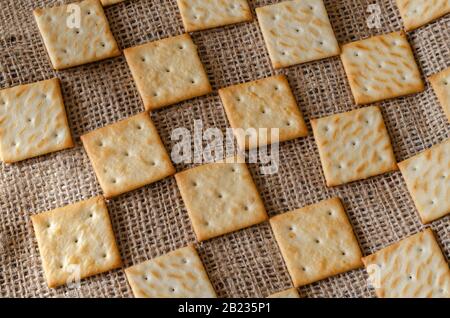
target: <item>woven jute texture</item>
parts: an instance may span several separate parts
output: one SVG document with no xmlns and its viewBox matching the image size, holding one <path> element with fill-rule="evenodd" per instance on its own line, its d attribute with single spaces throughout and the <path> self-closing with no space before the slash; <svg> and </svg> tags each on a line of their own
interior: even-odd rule
<svg viewBox="0 0 450 318">
<path fill-rule="evenodd" d="M 59 288 L 50 290 L 46 286 L 37 245 L 30 221 L 31 215 L 101 194 L 101 190 L 79 138 L 84 133 L 141 112 L 144 108 L 123 56 L 59 72 L 53 71 L 32 15 L 32 8 L 61 4 L 68 1 L 42 0 L 0 0 L 0 89 L 58 76 L 61 80 L 64 98 L 70 124 L 76 143 L 75 148 L 7 166 L 0 164 L 0 295 L 6 297 L 131 297 L 132 293 L 122 270 L 117 270 L 82 280 L 80 289 Z M 258 25 L 256 21 L 196 33 L 192 35 L 215 91 L 211 94 L 156 111 L 151 115 L 169 152 L 177 142 L 171 139 L 172 130 L 181 126 L 193 131 L 194 120 L 202 120 L 204 128 L 217 127 L 224 131 L 229 126 L 217 92 L 218 88 L 281 73 L 286 75 L 308 124 L 311 118 L 356 109 L 341 62 L 338 57 L 273 71 Z M 268 212 L 272 216 L 334 196 L 342 199 L 364 254 L 369 254 L 423 229 L 417 213 L 400 173 L 396 172 L 333 188 L 326 188 L 317 150 L 311 131 L 310 136 L 281 144 L 279 172 L 272 175 L 262 175 L 259 163 L 249 165 Z M 165 253 L 196 240 L 174 178 L 167 179 L 111 200 L 108 205 L 115 233 L 125 267 Z M 263 297 L 291 286 L 290 279 L 268 223 L 256 226 L 198 244 L 197 248 L 215 289 L 220 297 Z M 398 162 L 449 138 L 449 125 L 428 83 L 424 93 L 380 103 Z M 122 49 L 184 32 L 175 0 L 129 0 L 105 10 L 112 30 Z M 402 25 L 394 0 L 324 0 L 339 43 L 343 43 L 401 29 Z M 448 67 L 450 62 L 450 15 L 408 35 L 424 77 Z M 368 285 L 365 270 L 359 269 L 303 287 L 299 290 L 304 297 L 374 297 L 374 292 Z M 450 254 L 450 216 L 431 223 L 447 259 Z M 376 3 L 381 10 L 379 28 L 368 28 L 369 5 Z M 268 0 L 250 0 L 253 9 L 275 2 Z M 184 163 L 175 165 L 178 171 L 197 165 Z"/>
</svg>

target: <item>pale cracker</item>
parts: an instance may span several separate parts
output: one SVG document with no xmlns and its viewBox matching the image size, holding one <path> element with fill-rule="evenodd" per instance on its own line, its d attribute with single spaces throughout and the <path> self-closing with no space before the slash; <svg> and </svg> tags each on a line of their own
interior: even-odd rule
<svg viewBox="0 0 450 318">
<path fill-rule="evenodd" d="M 335 186 L 358 180 L 364 179 L 398 169 L 393 151 L 389 135 L 385 126 L 380 109 L 376 106 L 372 106 L 313 120 L 311 122 L 314 135 L 318 148 L 327 186 Z"/>
<path fill-rule="evenodd" d="M 429 23 L 441 17 L 450 12 L 450 0 L 396 0 L 399 11 L 403 21 L 404 25 L 406 31 L 410 31 L 420 27 Z"/>
<path fill-rule="evenodd" d="M 450 270 L 431 229 L 425 230 L 387 247 L 371 255 L 364 257 L 363 260 L 369 275 L 369 280 L 371 284 L 375 289 L 377 296 L 381 298 L 450 298 Z"/>
<path fill-rule="evenodd" d="M 106 198 L 110 198 L 160 180 L 175 173 L 174 168 L 155 127 L 148 113 L 145 112 L 96 130 L 82 136 L 81 139 L 93 166 L 99 182 Z"/>
<path fill-rule="evenodd" d="M 350 87 L 356 103 L 360 105 L 420 92 L 424 90 L 424 86 L 419 69 L 417 65 L 411 48 L 404 32 L 396 32 L 377 36 L 343 45 L 341 56 L 342 62 L 349 81 Z"/>
<path fill-rule="evenodd" d="M 450 122 L 450 67 L 438 73 L 433 75 L 428 78 L 434 90 L 447 117 Z"/>
<path fill-rule="evenodd" d="M 100 0 L 103 6 L 108 6 L 116 4 L 122 2 L 126 1 L 124 0 Z"/>
<path fill-rule="evenodd" d="M 332 198 L 300 209 L 272 217 L 270 223 L 282 255 L 295 287 L 301 286 L 360 267 L 362 254 L 350 223 L 339 198 Z"/>
<path fill-rule="evenodd" d="M 32 221 L 37 240 L 47 282 L 49 287 L 55 287 L 72 282 L 90 276 L 121 267 L 121 260 L 114 236 L 106 205 L 102 197 L 95 197 L 90 199 L 46 212 L 31 216 Z"/>
<path fill-rule="evenodd" d="M 177 0 L 178 5 L 186 32 L 190 32 L 208 29 L 231 24 L 248 21 L 252 21 L 252 15 L 247 0 Z"/>
<path fill-rule="evenodd" d="M 228 158 L 225 162 L 212 163 L 193 168 L 176 174 L 175 177 L 198 240 L 202 241 L 254 225 L 263 222 L 268 218 L 262 201 L 246 165 L 236 158 Z"/>
<path fill-rule="evenodd" d="M 325 58 L 338 55 L 340 52 L 340 48 L 329 20 L 327 12 L 322 0 L 293 0 L 258 8 L 257 7 L 256 12 L 261 29 L 272 64 L 275 69 Z"/>
<path fill-rule="evenodd" d="M 6 163 L 10 163 L 68 148 L 73 147 L 73 143 L 61 92 L 60 83 L 58 78 L 52 79 L 25 85 L 18 86 L 6 89 L 0 91 L 0 157 Z"/>
<path fill-rule="evenodd" d="M 306 136 L 308 131 L 301 112 L 298 107 L 294 96 L 284 75 L 275 76 L 251 82 L 232 86 L 218 90 L 229 121 L 241 149 L 247 149 L 265 145 L 280 141 L 280 142 Z M 272 128 L 279 129 L 277 139 L 272 141 Z M 254 128 L 254 133 L 251 138 L 246 132 Z M 262 128 L 267 130 L 258 130 Z M 253 137 L 254 143 L 251 142 Z"/>
<path fill-rule="evenodd" d="M 202 263 L 193 245 L 192 245 L 173 251 L 165 255 L 155 258 L 125 269 L 125 273 L 132 290 L 135 297 L 142 298 L 217 298 L 216 294 L 212 286 Z"/>
<path fill-rule="evenodd" d="M 77 11 L 72 10 L 66 5 L 48 8 L 41 8 L 34 10 L 34 15 L 54 69 L 59 70 L 93 62 L 117 56 L 121 54 L 110 28 L 102 6 L 99 0 L 85 0 L 76 4 L 80 9 L 80 27 L 72 26 L 71 22 L 76 22 L 73 16 Z"/>
<path fill-rule="evenodd" d="M 291 288 L 289 289 L 275 293 L 267 297 L 268 298 L 300 298 L 300 296 L 297 289 L 295 288 Z"/>
<path fill-rule="evenodd" d="M 168 38 L 138 46 L 124 50 L 124 53 L 137 87 L 145 106 L 146 110 L 152 110 L 180 102 L 189 99 L 210 93 L 212 89 L 206 73 L 198 55 L 196 46 L 188 34 L 184 34 L 179 36 Z"/>
<path fill-rule="evenodd" d="M 450 138 L 443 143 L 435 146 L 398 164 L 414 202 L 423 223 L 428 223 L 450 213 Z"/>
</svg>

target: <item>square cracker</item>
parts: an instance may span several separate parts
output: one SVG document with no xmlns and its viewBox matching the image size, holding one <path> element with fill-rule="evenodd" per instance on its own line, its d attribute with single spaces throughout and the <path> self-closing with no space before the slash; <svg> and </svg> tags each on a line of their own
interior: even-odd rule
<svg viewBox="0 0 450 318">
<path fill-rule="evenodd" d="M 111 31 L 102 6 L 99 0 L 85 0 L 76 4 L 80 9 L 80 28 L 72 27 L 69 22 L 73 20 L 73 14 L 77 12 L 73 10 L 67 5 L 48 8 L 41 8 L 34 10 L 34 15 L 48 53 L 54 69 L 58 70 L 89 63 L 117 56 L 121 54 L 115 39 Z"/>
<path fill-rule="evenodd" d="M 155 258 L 125 269 L 125 273 L 134 295 L 139 298 L 217 298 L 216 294 L 212 286 L 202 263 L 193 245 L 192 245 L 173 251 L 165 255 Z"/>
<path fill-rule="evenodd" d="M 399 163 L 398 165 L 423 223 L 428 223 L 450 213 L 450 138 L 443 143 L 435 146 L 419 154 Z"/>
<path fill-rule="evenodd" d="M 32 221 L 37 240 L 47 282 L 49 287 L 56 287 L 67 283 L 76 278 L 77 273 L 83 278 L 117 268 L 121 266 L 120 254 L 116 244 L 106 205 L 103 198 L 99 196 L 50 211 L 31 216 Z"/>
<path fill-rule="evenodd" d="M 381 298 L 450 298 L 450 270 L 431 229 L 425 230 L 387 247 L 371 255 L 364 257 L 363 261 L 368 272 L 370 281 L 374 285 L 377 296 Z"/>
<path fill-rule="evenodd" d="M 180 102 L 189 99 L 210 93 L 212 89 L 206 73 L 198 55 L 196 46 L 188 34 L 177 36 L 164 39 L 131 48 L 125 49 L 124 53 L 137 87 L 145 106 L 146 110 L 152 110 Z"/>
<path fill-rule="evenodd" d="M 126 1 L 124 0 L 100 0 L 103 6 L 108 6 L 122 2 Z"/>
<path fill-rule="evenodd" d="M 270 223 L 281 252 L 295 287 L 302 286 L 362 266 L 360 249 L 352 228 L 339 198 L 332 198 L 300 209 L 272 217 Z"/>
<path fill-rule="evenodd" d="M 247 149 L 269 144 L 279 141 L 284 141 L 306 136 L 308 131 L 302 115 L 298 107 L 294 96 L 284 75 L 275 76 L 251 82 L 232 86 L 220 89 L 219 94 L 223 103 L 228 119 L 241 149 Z M 256 134 L 253 144 L 245 133 L 247 130 L 252 128 L 256 129 Z M 271 141 L 271 129 L 278 128 L 279 132 L 278 140 Z M 261 128 L 267 128 L 267 133 L 258 130 Z M 266 136 L 259 136 L 260 133 Z"/>
<path fill-rule="evenodd" d="M 390 171 L 397 170 L 396 160 L 393 151 L 389 135 L 384 123 L 380 109 L 376 106 L 372 106 L 313 120 L 311 122 L 315 139 L 317 144 L 327 186 L 335 186 L 385 173 Z"/>
<path fill-rule="evenodd" d="M 177 0 L 178 5 L 186 32 L 190 32 L 202 30 L 252 20 L 252 15 L 247 0 Z"/>
<path fill-rule="evenodd" d="M 428 78 L 436 94 L 445 113 L 450 122 L 450 67 L 438 73 L 433 75 Z"/>
<path fill-rule="evenodd" d="M 259 194 L 245 163 L 241 163 L 239 158 L 229 158 L 224 161 L 200 166 L 178 173 L 175 176 L 181 195 L 185 204 L 198 240 L 202 241 L 254 225 L 265 221 L 268 217 Z"/>
<path fill-rule="evenodd" d="M 256 12 L 262 32 L 272 64 L 275 69 L 325 58 L 338 55 L 341 52 L 333 30 L 329 20 L 327 12 L 322 0 L 293 0 L 258 8 L 257 7 Z"/>
<path fill-rule="evenodd" d="M 267 297 L 268 298 L 300 298 L 298 291 L 296 288 L 291 288 L 289 289 L 275 293 Z"/>
<path fill-rule="evenodd" d="M 99 182 L 106 198 L 110 198 L 160 180 L 175 173 L 174 168 L 155 127 L 148 113 L 145 112 L 94 131 L 80 137 L 90 159 Z"/>
<path fill-rule="evenodd" d="M 60 83 L 58 78 L 52 79 L 25 85 L 18 86 L 6 89 L 0 91 L 0 157 L 6 163 L 10 163 L 68 148 L 73 147 L 73 143 L 61 92 Z"/>
<path fill-rule="evenodd" d="M 404 25 L 406 31 L 410 31 L 420 27 L 429 23 L 450 12 L 450 1 L 448 0 L 396 0 L 398 9 L 399 9 Z"/>
<path fill-rule="evenodd" d="M 378 101 L 420 92 L 424 90 L 424 86 L 419 69 L 415 61 L 413 53 L 406 36 L 404 32 L 394 32 L 346 44 L 342 46 L 341 59 L 348 78 L 352 93 L 357 104 L 366 104 Z"/>
</svg>

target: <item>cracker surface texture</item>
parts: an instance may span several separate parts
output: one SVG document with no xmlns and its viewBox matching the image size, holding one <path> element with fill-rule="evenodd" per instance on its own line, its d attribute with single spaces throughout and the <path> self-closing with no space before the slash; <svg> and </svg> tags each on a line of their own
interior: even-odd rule
<svg viewBox="0 0 450 318">
<path fill-rule="evenodd" d="M 125 273 L 132 290 L 135 297 L 140 298 L 216 298 L 216 294 L 212 286 L 202 263 L 193 245 L 176 250 L 167 254 L 125 269 Z"/>
<path fill-rule="evenodd" d="M 399 11 L 403 21 L 404 25 L 406 31 L 410 31 L 420 27 L 429 23 L 441 17 L 450 12 L 450 0 L 396 0 Z"/>
<path fill-rule="evenodd" d="M 423 223 L 428 223 L 444 216 L 450 213 L 450 138 L 443 143 L 435 146 L 419 154 L 399 163 L 398 165 Z"/>
<path fill-rule="evenodd" d="M 252 15 L 247 0 L 177 0 L 178 5 L 186 32 L 190 32 L 208 29 L 252 20 Z"/>
<path fill-rule="evenodd" d="M 384 173 L 392 171 L 397 169 L 396 160 L 393 151 L 389 135 L 384 123 L 380 109 L 376 106 L 372 106 L 363 108 L 318 119 L 313 119 L 311 122 L 315 139 L 317 144 L 327 186 L 335 186 L 358 180 L 364 179 Z"/>
<path fill-rule="evenodd" d="M 232 86 L 218 90 L 229 121 L 241 149 L 248 149 L 270 144 L 274 142 L 280 142 L 306 136 L 308 133 L 307 127 L 290 88 L 288 81 L 283 74 L 251 82 Z M 245 134 L 252 131 L 252 135 Z"/>
<path fill-rule="evenodd" d="M 207 164 L 178 173 L 175 176 L 181 195 L 185 204 L 198 240 L 202 241 L 254 225 L 265 221 L 268 217 L 259 194 L 245 163 L 240 163 L 238 159 L 232 158 L 222 162 Z"/>
<path fill-rule="evenodd" d="M 124 50 L 124 53 L 137 87 L 145 106 L 146 110 L 153 110 L 189 99 L 210 93 L 212 89 L 206 73 L 198 55 L 196 46 L 188 34 L 177 36 L 152 42 Z"/>
<path fill-rule="evenodd" d="M 91 132 L 80 137 L 92 164 L 98 180 L 106 198 L 110 198 L 160 180 L 175 173 L 174 168 L 155 127 L 148 113 L 144 112 L 114 124 L 109 125 Z"/>
<path fill-rule="evenodd" d="M 121 267 L 121 260 L 114 236 L 106 205 L 102 197 L 95 197 L 90 199 L 46 212 L 31 216 L 32 222 L 36 236 L 44 270 L 47 282 L 49 287 L 55 287 L 65 284 L 74 283 L 79 278 L 83 278 Z"/>
<path fill-rule="evenodd" d="M 104 13 L 102 5 L 99 0 L 84 0 L 84 1 L 72 4 L 47 8 L 41 8 L 34 10 L 34 15 L 48 53 L 54 69 L 59 70 L 93 62 L 117 56 L 121 54 L 115 39 L 110 29 L 108 21 Z M 79 7 L 80 17 L 80 21 L 74 18 L 79 9 L 74 9 Z M 80 22 L 78 26 L 76 22 Z"/>
<path fill-rule="evenodd" d="M 268 298 L 300 298 L 298 291 L 296 288 L 291 288 L 286 290 L 278 292 L 267 297 Z"/>
<path fill-rule="evenodd" d="M 276 69 L 325 58 L 338 55 L 340 52 L 340 48 L 329 20 L 327 12 L 322 0 L 295 0 L 293 1 L 285 1 L 280 3 L 257 8 L 256 12 L 259 23 L 273 67 Z"/>
<path fill-rule="evenodd" d="M 375 288 L 377 296 L 381 298 L 450 298 L 450 270 L 448 264 L 443 255 L 431 229 L 428 229 L 400 241 L 373 254 L 363 258 L 369 277 L 370 282 Z"/>
<path fill-rule="evenodd" d="M 447 117 L 450 122 L 450 67 L 438 73 L 433 75 L 428 78 L 430 82 Z"/>
<path fill-rule="evenodd" d="M 125 0 L 100 0 L 103 6 L 108 6 L 122 2 L 127 1 Z"/>
<path fill-rule="evenodd" d="M 340 273 L 348 271 L 362 266 L 360 249 L 352 228 L 339 198 L 332 198 L 300 209 L 272 217 L 270 223 L 281 252 L 295 287 L 306 285 Z"/>
<path fill-rule="evenodd" d="M 417 65 L 411 48 L 404 32 L 394 32 L 346 44 L 342 46 L 341 59 L 343 63 L 356 104 L 366 104 L 420 92 L 424 90 L 424 86 L 419 69 Z"/>
<path fill-rule="evenodd" d="M 11 163 L 57 151 L 73 147 L 73 143 L 62 96 L 59 79 L 52 79 L 25 85 L 0 90 L 0 156 L 3 162 L 7 163 Z"/>
</svg>

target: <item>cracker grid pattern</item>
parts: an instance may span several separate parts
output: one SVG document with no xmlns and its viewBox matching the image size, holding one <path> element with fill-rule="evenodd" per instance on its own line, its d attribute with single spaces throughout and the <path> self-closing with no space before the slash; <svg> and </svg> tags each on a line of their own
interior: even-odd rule
<svg viewBox="0 0 450 318">
<path fill-rule="evenodd" d="M 122 57 L 75 68 L 58 74 L 64 86 L 64 99 L 77 147 L 43 159 L 37 158 L 13 167 L 0 166 L 0 231 L 8 242 L 0 255 L 0 294 L 5 296 L 68 297 L 71 291 L 65 287 L 54 290 L 47 288 L 38 251 L 29 222 L 28 214 L 47 210 L 99 194 L 101 190 L 79 140 L 80 135 L 141 112 L 143 106 L 125 61 Z M 260 164 L 249 165 L 269 214 L 274 215 L 336 195 L 345 198 L 344 203 L 365 256 L 423 229 L 400 172 L 336 188 L 327 188 L 324 184 L 317 149 L 312 136 L 284 143 L 280 149 L 280 172 L 272 176 L 260 175 Z M 111 218 L 124 263 L 127 267 L 187 245 L 196 239 L 173 177 L 121 196 L 109 203 Z M 263 297 L 292 286 L 269 225 L 263 224 L 206 242 L 198 246 L 199 253 L 219 297 Z M 273 75 L 270 60 L 257 21 L 227 28 L 196 32 L 193 37 L 214 89 Z M 34 21 L 28 15 L 34 7 L 61 3 L 56 0 L 40 1 L 17 0 L 4 2 L 0 11 L 0 38 L 2 69 L 0 73 L 0 87 L 8 87 L 54 77 Z M 428 89 L 421 94 L 387 101 L 382 104 L 384 118 L 391 137 L 397 161 L 404 160 L 449 137 L 447 120 L 432 91 Z M 354 109 L 353 99 L 339 59 L 327 59 L 282 70 L 287 77 L 307 120 Z M 113 32 L 121 48 L 131 47 L 146 42 L 184 33 L 175 0 L 139 0 L 105 8 Z M 356 6 L 354 1 L 327 1 L 325 4 L 339 43 L 346 43 L 369 36 L 401 29 L 403 25 L 394 1 L 377 1 L 381 8 L 381 29 L 371 29 L 366 25 L 367 6 Z M 219 97 L 213 94 L 153 113 L 151 115 L 164 143 L 169 151 L 175 143 L 170 137 L 173 127 L 186 127 L 192 131 L 194 119 L 202 119 L 205 127 L 227 127 L 227 120 Z M 408 35 L 425 77 L 439 72 L 450 58 L 450 47 L 441 44 L 450 42 L 450 16 L 445 17 Z M 303 297 L 375 297 L 375 292 L 367 287 L 367 275 L 362 268 L 299 289 Z M 87 297 L 131 297 L 132 293 L 122 272 L 118 271 L 84 280 L 77 295 Z M 431 224 L 447 258 L 450 254 L 450 228 L 448 216 Z M 275 0 L 250 0 L 251 8 L 272 4 Z M 177 171 L 195 166 L 191 164 L 176 164 Z M 25 190 L 28 194 L 25 200 L 22 194 Z"/>
</svg>

